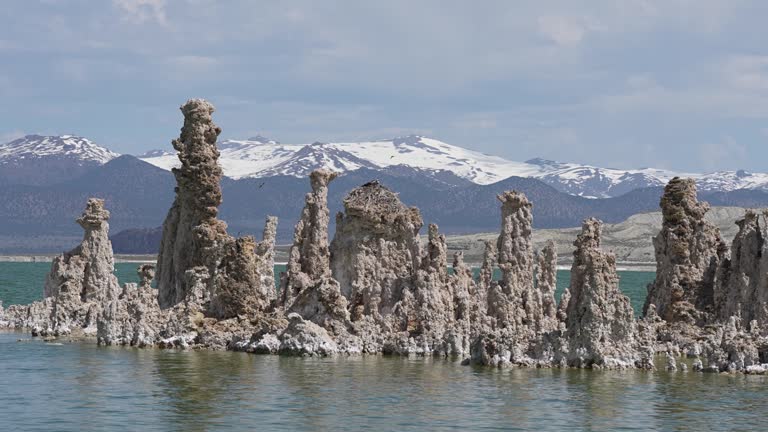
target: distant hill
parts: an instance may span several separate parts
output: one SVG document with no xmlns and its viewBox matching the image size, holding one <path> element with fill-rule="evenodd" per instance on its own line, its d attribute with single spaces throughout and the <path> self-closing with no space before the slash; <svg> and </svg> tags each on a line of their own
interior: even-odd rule
<svg viewBox="0 0 768 432">
<path fill-rule="evenodd" d="M 636 214 L 617 224 L 605 224 L 603 228 L 602 248 L 614 253 L 622 266 L 636 266 L 651 267 L 656 264 L 652 240 L 660 231 L 662 223 L 661 211 L 647 213 Z M 540 250 L 549 239 L 556 242 L 559 257 L 558 261 L 563 264 L 572 262 L 573 243 L 581 228 L 566 228 L 533 230 L 533 240 L 535 249 Z M 447 248 L 454 250 L 463 250 L 466 262 L 481 263 L 484 247 L 481 240 L 494 240 L 499 234 L 494 232 L 467 235 L 449 236 L 447 240 Z M 706 219 L 719 228 L 723 238 L 729 246 L 738 231 L 735 221 L 743 217 L 745 209 L 738 207 L 714 207 L 706 214 Z"/>
<path fill-rule="evenodd" d="M 88 197 L 104 198 L 111 213 L 110 224 L 114 232 L 128 228 L 143 227 L 157 227 L 162 221 L 162 217 L 167 211 L 174 194 L 175 181 L 170 173 L 148 164 L 132 156 L 121 156 L 103 165 L 95 167 L 79 177 L 49 186 L 36 186 L 0 184 L 0 235 L 22 235 L 31 236 L 48 234 L 69 235 L 79 235 L 83 232 L 73 221 L 80 215 Z"/>
<path fill-rule="evenodd" d="M 618 169 L 534 158 L 524 162 L 513 161 L 450 144 L 430 137 L 411 135 L 396 138 L 363 142 L 339 142 L 303 144 L 285 144 L 262 137 L 256 137 L 244 140 L 225 140 L 218 144 L 221 154 L 220 159 L 225 175 L 236 179 L 269 177 L 281 175 L 304 178 L 316 168 L 326 168 L 345 173 L 365 168 L 380 171 L 400 165 L 419 170 L 428 176 L 447 170 L 467 181 L 480 185 L 489 185 L 511 177 L 534 178 L 552 186 L 557 190 L 572 195 L 595 198 L 617 197 L 636 189 L 662 186 L 675 176 L 694 177 L 701 191 L 732 191 L 740 189 L 768 189 L 768 173 L 753 173 L 742 170 L 705 173 L 683 173 L 654 168 Z M 168 170 L 179 163 L 175 153 L 159 150 L 141 156 L 144 160 Z"/>
<path fill-rule="evenodd" d="M 158 252 L 162 236 L 162 227 L 144 228 L 127 229 L 110 236 L 114 253 L 119 254 L 153 254 Z"/>
<path fill-rule="evenodd" d="M 162 223 L 174 197 L 175 181 L 171 173 L 132 156 L 124 155 L 92 168 L 80 176 L 50 186 L 9 184 L 0 184 L 0 254 L 22 250 L 26 253 L 60 252 L 63 238 L 79 238 L 82 231 L 74 222 L 89 196 L 104 198 L 111 213 L 111 230 L 119 253 L 152 253 L 159 236 L 157 229 Z M 534 228 L 558 228 L 578 226 L 585 217 L 595 216 L 609 223 L 619 222 L 634 214 L 657 210 L 662 187 L 638 189 L 614 198 L 590 199 L 563 193 L 537 179 L 513 177 L 487 185 L 478 185 L 444 170 L 438 174 L 400 165 L 383 169 L 360 168 L 346 173 L 331 184 L 329 190 L 329 206 L 333 215 L 342 209 L 342 200 L 350 190 L 375 178 L 401 195 L 402 202 L 419 207 L 426 223 L 437 222 L 442 231 L 449 234 L 462 234 L 497 231 L 499 224 L 499 204 L 495 195 L 514 188 L 527 194 L 534 204 Z M 287 244 L 292 238 L 294 226 L 304 204 L 304 197 L 310 188 L 308 179 L 281 175 L 262 178 L 222 179 L 223 201 L 219 216 L 227 222 L 232 235 L 255 234 L 260 237 L 266 215 L 279 216 L 278 241 Z M 701 197 L 716 205 L 747 207 L 768 207 L 768 192 L 757 190 L 739 190 L 729 192 L 701 193 Z"/>
<path fill-rule="evenodd" d="M 420 207 L 425 223 L 436 222 L 447 235 L 495 232 L 499 224 L 499 204 L 495 196 L 506 190 L 522 190 L 534 204 L 534 227 L 538 229 L 577 227 L 585 217 L 595 216 L 608 223 L 617 223 L 639 213 L 657 210 L 663 184 L 674 172 L 652 169 L 623 171 L 537 159 L 517 163 L 420 136 L 409 136 L 386 140 L 357 143 L 316 143 L 305 145 L 287 145 L 260 136 L 245 140 L 227 140 L 218 144 L 226 177 L 222 180 L 223 198 L 220 215 L 233 235 L 260 234 L 267 214 L 279 217 L 278 242 L 289 243 L 310 184 L 306 176 L 311 170 L 325 166 L 343 174 L 329 187 L 329 207 L 334 214 L 342 209 L 342 200 L 350 190 L 375 178 L 399 194 L 405 204 Z M 174 197 L 175 180 L 169 169 L 179 161 L 173 152 L 153 151 L 139 157 L 117 154 L 82 137 L 71 135 L 53 136 L 29 135 L 0 146 L 0 253 L 36 253 L 59 252 L 76 243 L 83 231 L 74 222 L 90 196 L 104 198 L 111 213 L 110 225 L 116 252 L 122 253 L 152 253 L 157 250 L 161 225 Z M 768 175 L 737 171 L 694 175 L 700 187 L 700 197 L 715 206 L 768 207 Z"/>
<path fill-rule="evenodd" d="M 316 142 L 309 144 L 285 144 L 260 136 L 239 140 L 225 140 L 218 143 L 224 174 L 232 179 L 267 178 L 282 176 L 304 179 L 313 169 L 324 168 L 345 174 L 364 169 L 402 177 L 404 172 L 439 181 L 447 181 L 456 186 L 464 184 L 489 185 L 511 178 L 525 178 L 536 179 L 566 194 L 590 198 L 617 197 L 638 189 L 663 186 L 674 176 L 693 177 L 702 192 L 730 192 L 738 190 L 768 190 L 768 174 L 741 170 L 704 173 L 683 173 L 657 168 L 623 169 L 599 167 L 579 163 L 561 162 L 538 158 L 520 162 L 486 154 L 423 136 L 412 135 L 388 139 L 362 142 Z M 119 155 L 83 137 L 68 135 L 54 136 L 28 135 L 0 146 L 0 184 L 15 185 L 50 186 L 79 177 L 91 169 L 108 163 Z M 154 150 L 142 154 L 139 158 L 167 171 L 180 163 L 174 151 Z"/>
</svg>

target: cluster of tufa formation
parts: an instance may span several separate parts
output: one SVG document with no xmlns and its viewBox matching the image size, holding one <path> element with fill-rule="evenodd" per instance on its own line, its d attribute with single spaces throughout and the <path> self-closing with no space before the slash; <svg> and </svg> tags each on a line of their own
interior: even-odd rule
<svg viewBox="0 0 768 432">
<path fill-rule="evenodd" d="M 582 231 L 576 239 L 569 291 L 569 299 L 566 310 L 566 338 L 568 342 L 568 365 L 579 367 L 598 365 L 602 367 L 629 367 L 641 365 L 640 349 L 635 340 L 636 327 L 632 308 L 628 297 L 621 293 L 618 286 L 619 280 L 616 270 L 615 255 L 603 252 L 600 248 L 602 223 L 595 219 L 589 219 L 583 223 Z"/>
<path fill-rule="evenodd" d="M 54 258 L 50 273 L 46 277 L 43 300 L 27 305 L 12 305 L 8 309 L 3 320 L 7 326 L 31 328 L 33 334 L 47 336 L 94 336 L 97 328 L 97 319 L 103 308 L 108 302 L 117 297 L 120 290 L 117 279 L 114 274 L 114 261 L 112 247 L 109 238 L 109 226 L 108 221 L 110 214 L 104 207 L 104 200 L 92 198 L 87 203 L 85 210 L 76 222 L 84 229 L 84 236 L 80 245 L 73 249 Z"/>
<path fill-rule="evenodd" d="M 222 130 L 212 120 L 213 106 L 205 100 L 193 99 L 181 107 L 185 121 L 179 138 L 173 141 L 173 146 L 177 151 L 181 166 L 172 170 L 177 180 L 176 197 L 163 225 L 163 232 L 158 259 L 158 302 L 161 308 L 171 308 L 195 296 L 194 287 L 200 283 L 206 287 L 197 300 L 212 317 L 225 319 L 265 310 L 274 299 L 274 288 L 270 278 L 273 256 L 272 248 L 277 219 L 269 218 L 265 230 L 265 243 L 259 244 L 251 237 L 235 239 L 227 234 L 225 223 L 217 218 L 218 208 L 222 201 L 221 185 L 222 169 L 218 162 L 219 154 L 215 141 Z M 190 270 L 198 274 L 189 275 Z"/>
<path fill-rule="evenodd" d="M 743 323 L 751 323 L 755 321 L 756 326 L 763 327 L 768 326 L 768 286 L 766 286 L 768 271 L 768 250 L 765 242 L 766 234 L 766 213 L 760 215 L 749 209 L 743 219 L 736 222 L 740 230 L 733 240 L 730 257 L 723 260 L 717 275 L 717 284 L 714 289 L 714 296 L 716 319 L 724 321 L 733 316 L 737 316 Z"/>
<path fill-rule="evenodd" d="M 339 283 L 331 277 L 329 240 L 328 233 L 330 214 L 327 204 L 328 184 L 337 177 L 336 173 L 324 170 L 319 170 L 311 173 L 310 177 L 312 192 L 307 194 L 305 207 L 295 229 L 294 241 L 290 251 L 286 272 L 281 276 L 280 295 L 280 304 L 286 313 L 295 313 L 320 325 L 330 328 L 334 327 L 339 328 L 348 320 L 347 301 L 341 294 Z"/>
<path fill-rule="evenodd" d="M 491 281 L 486 303 L 479 306 L 487 311 L 487 315 L 477 323 L 481 333 L 474 340 L 470 362 L 485 365 L 563 366 L 585 368 L 616 368 L 643 367 L 641 341 L 635 338 L 637 329 L 629 299 L 620 292 L 614 256 L 600 250 L 601 222 L 594 219 L 586 220 L 576 240 L 570 285 L 563 294 L 559 306 L 555 299 L 556 277 L 556 252 L 551 241 L 538 255 L 534 282 L 534 256 L 531 245 L 531 203 L 521 194 L 509 192 L 498 197 L 502 203 L 502 230 L 498 242 L 498 263 L 503 276 L 499 282 Z M 492 249 L 486 253 L 487 259 L 495 254 Z M 481 274 L 480 285 L 489 280 Z M 491 265 L 484 263 L 483 272 Z"/>
<path fill-rule="evenodd" d="M 127 344 L 139 346 L 207 346 L 213 348 L 226 348 L 236 339 L 249 338 L 254 331 L 287 324 L 285 319 L 264 314 L 275 301 L 274 274 L 274 245 L 277 219 L 268 217 L 262 242 L 258 243 L 250 236 L 236 239 L 226 234 L 226 224 L 217 219 L 218 207 L 222 201 L 220 184 L 221 176 L 216 139 L 221 130 L 212 122 L 213 107 L 204 100 L 191 100 L 181 107 L 185 120 L 180 137 L 173 142 L 182 166 L 173 170 L 177 180 L 176 197 L 165 221 L 157 268 L 146 265 L 139 267 L 140 284 L 127 284 L 121 289 L 114 274 L 114 261 L 108 235 L 109 212 L 105 210 L 103 200 L 90 199 L 82 217 L 77 220 L 85 231 L 83 242 L 73 250 L 56 258 L 45 284 L 45 300 L 26 306 L 12 306 L 2 313 L 2 320 L 7 326 L 32 328 L 35 334 L 51 335 L 94 336 L 102 344 Z M 157 290 L 150 285 L 156 275 Z"/>
<path fill-rule="evenodd" d="M 660 204 L 663 212 L 663 229 L 654 240 L 657 264 L 656 280 L 649 286 L 645 308 L 644 325 L 655 334 L 656 351 L 666 351 L 671 366 L 677 363 L 676 358 L 683 354 L 692 359 L 693 370 L 728 371 L 741 371 L 751 373 L 765 373 L 768 369 L 768 273 L 765 245 L 765 222 L 761 227 L 759 214 L 750 210 L 737 223 L 739 230 L 729 250 L 721 239 L 718 230 L 703 218 L 710 207 L 697 201 L 695 184 L 692 180 L 673 178 L 666 187 Z"/>
<path fill-rule="evenodd" d="M 674 178 L 666 185 L 660 204 L 663 216 L 663 223 L 661 231 L 653 240 L 657 264 L 657 277 L 649 289 L 644 309 L 646 314 L 651 303 L 656 306 L 656 312 L 660 317 L 669 322 L 682 321 L 692 323 L 701 323 L 703 319 L 699 311 L 711 311 L 714 306 L 714 281 L 717 268 L 727 250 L 718 229 L 705 219 L 705 215 L 709 208 L 709 204 L 697 202 L 695 182 L 691 179 Z"/>
<path fill-rule="evenodd" d="M 658 268 L 656 280 L 650 285 L 642 319 L 636 320 L 628 298 L 620 292 L 615 256 L 601 249 L 601 221 L 588 218 L 576 239 L 569 285 L 557 301 L 557 252 L 552 241 L 537 253 L 532 244 L 532 204 L 523 193 L 512 191 L 501 193 L 501 229 L 497 242 L 486 242 L 483 264 L 476 275 L 458 252 L 449 257 L 445 239 L 435 224 L 428 225 L 426 243 L 419 238 L 424 222 L 418 209 L 404 205 L 397 194 L 375 180 L 350 191 L 336 220 L 336 234 L 329 241 L 328 189 L 336 174 L 326 170 L 314 171 L 284 273 L 275 289 L 274 248 L 277 218 L 267 218 L 261 243 L 251 237 L 235 238 L 227 234 L 226 224 L 217 218 L 222 198 L 220 183 L 222 175 L 216 141 L 221 131 L 212 121 L 213 106 L 202 100 L 190 100 L 181 108 L 185 121 L 179 139 L 172 141 L 182 165 L 173 171 L 177 181 L 176 196 L 165 221 L 157 266 L 143 265 L 138 269 L 139 282 L 119 286 L 115 276 L 104 201 L 92 198 L 78 222 L 86 232 L 81 246 L 56 258 L 45 284 L 45 299 L 27 306 L 0 307 L 0 325 L 31 328 L 36 335 L 95 336 L 100 344 L 222 349 L 260 353 L 298 355 L 378 354 L 459 356 L 464 362 L 479 365 L 596 368 L 656 368 L 655 354 L 664 353 L 664 368 L 671 371 L 685 369 L 758 373 L 768 372 L 768 270 L 765 215 L 749 212 L 738 222 L 740 230 L 729 251 L 715 228 L 704 219 L 709 205 L 697 202 L 694 181 L 675 178 L 667 186 L 661 201 L 664 227 L 654 241 Z"/>
</svg>

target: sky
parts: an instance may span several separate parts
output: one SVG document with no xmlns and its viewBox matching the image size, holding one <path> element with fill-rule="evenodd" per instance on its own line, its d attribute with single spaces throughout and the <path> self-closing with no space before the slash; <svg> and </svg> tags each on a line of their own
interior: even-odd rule
<svg viewBox="0 0 768 432">
<path fill-rule="evenodd" d="M 4 0 L 0 23 L 0 143 L 29 133 L 82 135 L 119 153 L 138 154 L 151 149 L 169 149 L 183 122 L 178 106 L 191 97 L 204 97 L 216 105 L 215 122 L 223 129 L 222 138 L 245 138 L 259 134 L 287 143 L 372 140 L 412 134 L 426 135 L 453 144 L 519 161 L 537 157 L 617 168 L 655 167 L 691 171 L 734 170 L 768 171 L 768 2 L 731 0 L 616 0 L 466 1 L 440 0 L 334 1 L 294 0 L 287 2 L 239 0 Z"/>
</svg>

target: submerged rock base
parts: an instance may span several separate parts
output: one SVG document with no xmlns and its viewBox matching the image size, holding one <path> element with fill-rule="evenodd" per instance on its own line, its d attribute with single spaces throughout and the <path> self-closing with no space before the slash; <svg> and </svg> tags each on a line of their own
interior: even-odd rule
<svg viewBox="0 0 768 432">
<path fill-rule="evenodd" d="M 185 118 L 180 137 L 173 142 L 182 166 L 173 170 L 177 180 L 176 197 L 166 219 L 157 268 L 145 264 L 138 269 L 140 283 L 118 286 L 108 234 L 108 214 L 102 200 L 91 199 L 78 223 L 85 229 L 84 239 L 78 247 L 56 258 L 45 284 L 44 300 L 25 306 L 0 307 L 0 326 L 32 329 L 33 335 L 93 337 L 101 344 L 145 347 L 226 349 L 256 353 L 296 355 L 377 354 L 458 356 L 468 364 L 500 367 L 509 366 L 654 369 L 654 356 L 663 352 L 669 370 L 725 371 L 768 372 L 768 266 L 765 216 L 749 211 L 739 223 L 740 231 L 729 250 L 714 227 L 703 218 L 709 206 L 697 201 L 694 182 L 675 178 L 668 184 L 661 202 L 665 223 L 654 241 L 658 270 L 640 319 L 636 319 L 627 297 L 621 294 L 614 255 L 601 249 L 601 221 L 586 219 L 576 240 L 570 284 L 558 303 L 555 297 L 557 252 L 553 242 L 537 252 L 532 247 L 532 204 L 524 194 L 510 190 L 501 194 L 501 229 L 497 242 L 487 242 L 483 265 L 477 277 L 456 252 L 449 272 L 447 244 L 437 225 L 430 224 L 425 248 L 419 234 L 424 222 L 418 209 L 404 206 L 397 194 L 375 180 L 352 190 L 344 200 L 344 211 L 336 215 L 336 234 L 329 240 L 328 187 L 337 174 L 321 169 L 310 174 L 310 191 L 295 232 L 286 272 L 281 275 L 279 292 L 274 285 L 274 245 L 277 219 L 267 218 L 263 241 L 228 236 L 225 223 L 216 217 L 222 200 L 216 139 L 221 131 L 212 121 L 213 106 L 202 100 L 189 100 L 181 109 Z M 493 278 L 497 267 L 502 277 Z"/>
</svg>

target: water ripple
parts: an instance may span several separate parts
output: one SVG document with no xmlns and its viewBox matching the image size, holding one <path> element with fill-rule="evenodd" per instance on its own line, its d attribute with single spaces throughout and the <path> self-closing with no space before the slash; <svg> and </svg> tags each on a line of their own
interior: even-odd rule
<svg viewBox="0 0 768 432">
<path fill-rule="evenodd" d="M 39 341 L 17 342 L 21 334 L 0 332 L 0 430 L 180 430 L 189 431 L 258 429 L 263 430 L 468 430 L 722 430 L 763 428 L 768 399 L 765 377 L 685 373 L 527 369 L 493 370 L 461 366 L 453 360 L 379 357 L 319 359 L 290 358 L 223 352 L 188 352 L 98 347 L 86 344 L 49 345 Z"/>
</svg>

